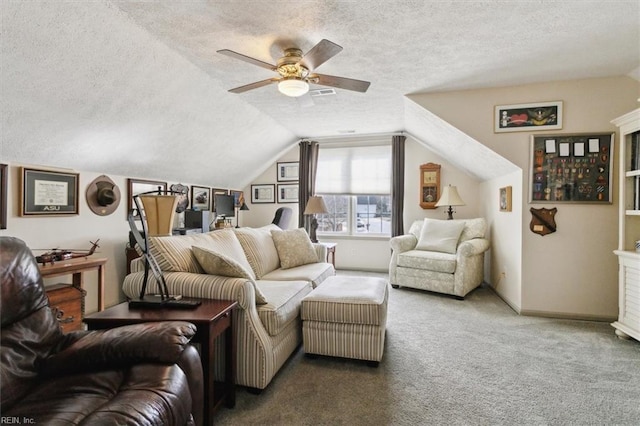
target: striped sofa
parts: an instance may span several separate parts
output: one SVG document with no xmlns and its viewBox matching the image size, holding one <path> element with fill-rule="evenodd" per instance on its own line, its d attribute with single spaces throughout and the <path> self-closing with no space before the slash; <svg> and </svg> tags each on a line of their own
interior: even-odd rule
<svg viewBox="0 0 640 426">
<path fill-rule="evenodd" d="M 207 233 L 180 236 L 150 237 L 149 249 L 161 268 L 170 293 L 190 297 L 238 301 L 234 326 L 236 333 L 237 355 L 236 384 L 260 390 L 266 387 L 281 367 L 302 341 L 300 311 L 302 299 L 328 277 L 335 275 L 334 267 L 326 261 L 326 248 L 319 244 L 312 244 L 305 233 L 306 242 L 300 237 L 304 230 L 283 231 L 274 224 L 259 228 L 226 229 Z M 144 262 L 137 258 L 131 265 L 132 272 L 124 278 L 123 291 L 128 298 L 137 298 L 142 287 L 144 275 Z M 151 276 L 147 289 L 148 294 L 160 292 L 156 282 Z M 224 341 L 220 340 L 216 345 L 216 351 L 222 355 Z M 216 364 L 216 376 L 223 377 L 222 369 Z M 301 245 L 291 244 L 297 240 Z"/>
</svg>

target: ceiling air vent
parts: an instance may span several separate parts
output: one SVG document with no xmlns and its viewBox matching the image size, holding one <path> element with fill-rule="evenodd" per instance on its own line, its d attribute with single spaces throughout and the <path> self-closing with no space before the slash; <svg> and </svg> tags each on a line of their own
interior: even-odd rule
<svg viewBox="0 0 640 426">
<path fill-rule="evenodd" d="M 312 97 L 327 96 L 336 95 L 336 91 L 334 89 L 330 88 L 325 88 L 321 89 L 317 89 L 309 91 L 309 93 Z"/>
</svg>

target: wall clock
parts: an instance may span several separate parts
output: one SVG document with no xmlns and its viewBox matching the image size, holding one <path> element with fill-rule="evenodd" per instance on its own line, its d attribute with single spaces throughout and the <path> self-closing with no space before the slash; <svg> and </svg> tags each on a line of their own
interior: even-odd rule
<svg viewBox="0 0 640 426">
<path fill-rule="evenodd" d="M 420 165 L 420 206 L 424 209 L 434 209 L 441 193 L 440 188 L 440 171 L 441 167 L 439 164 L 431 163 Z"/>
</svg>

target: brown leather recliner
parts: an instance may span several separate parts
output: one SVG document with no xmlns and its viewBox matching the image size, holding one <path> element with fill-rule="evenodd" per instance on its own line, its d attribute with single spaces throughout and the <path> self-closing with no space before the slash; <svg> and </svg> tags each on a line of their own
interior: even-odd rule
<svg viewBox="0 0 640 426">
<path fill-rule="evenodd" d="M 24 242 L 14 237 L 0 237 L 1 319 L 0 351 L 1 383 L 1 405 L 3 419 L 10 418 L 20 419 L 21 423 L 82 425 L 202 425 L 203 390 L 201 361 L 197 351 L 189 342 L 196 330 L 194 325 L 186 322 L 161 322 L 140 324 L 99 331 L 79 331 L 63 334 L 50 308 L 37 263 Z"/>
</svg>

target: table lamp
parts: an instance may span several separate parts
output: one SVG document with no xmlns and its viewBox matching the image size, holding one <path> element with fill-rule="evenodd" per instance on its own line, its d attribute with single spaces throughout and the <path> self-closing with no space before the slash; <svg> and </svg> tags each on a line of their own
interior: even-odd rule
<svg viewBox="0 0 640 426">
<path fill-rule="evenodd" d="M 236 218 L 236 228 L 239 228 L 239 211 L 248 211 L 249 209 L 245 202 L 243 200 L 241 207 L 238 208 L 238 212 Z"/>
<path fill-rule="evenodd" d="M 312 196 L 308 199 L 306 207 L 303 213 L 305 215 L 311 215 L 312 217 L 310 232 L 310 238 L 313 243 L 317 243 L 318 242 L 316 234 L 318 223 L 315 214 L 325 214 L 329 212 L 324 201 L 321 196 Z"/>
<path fill-rule="evenodd" d="M 466 204 L 464 202 L 458 194 L 456 186 L 449 185 L 444 188 L 441 196 L 435 205 L 437 207 L 444 206 L 448 206 L 447 212 L 448 214 L 448 220 L 452 220 L 454 211 L 453 206 L 463 206 Z"/>
</svg>

